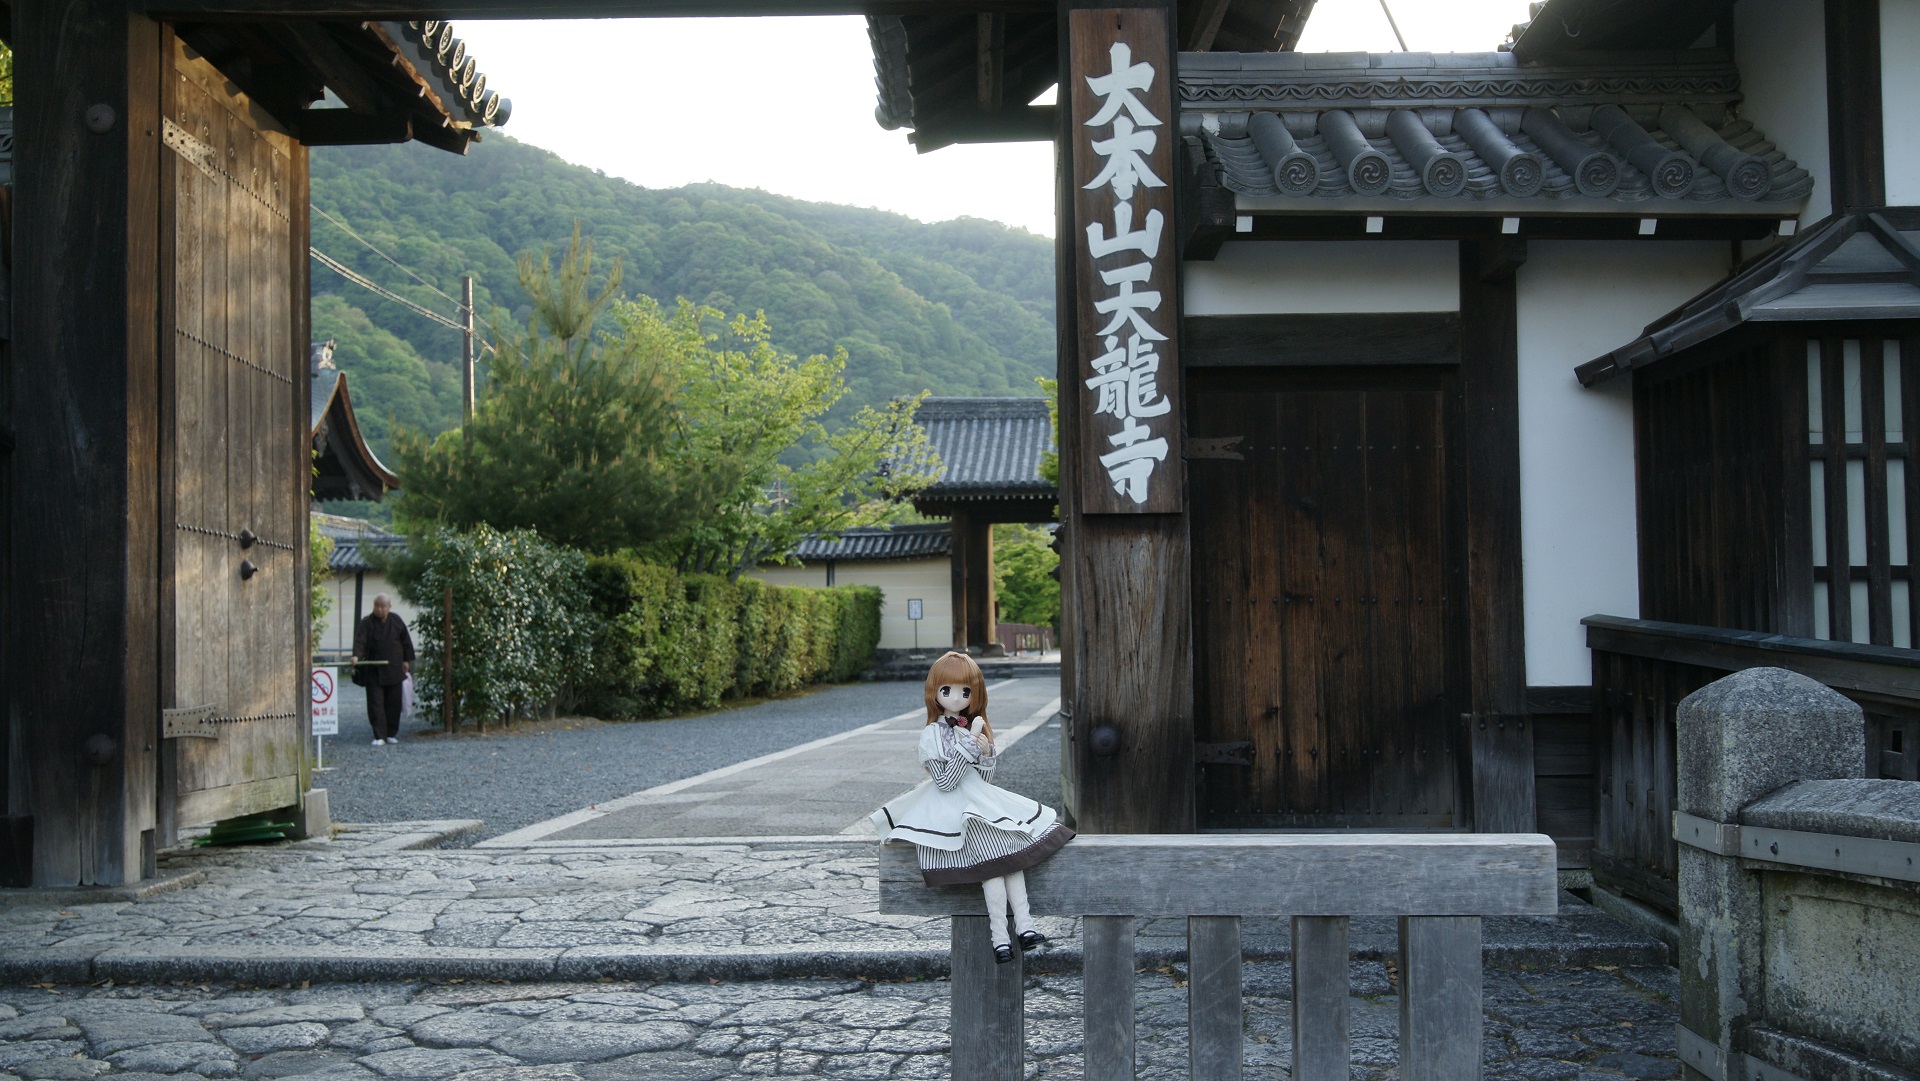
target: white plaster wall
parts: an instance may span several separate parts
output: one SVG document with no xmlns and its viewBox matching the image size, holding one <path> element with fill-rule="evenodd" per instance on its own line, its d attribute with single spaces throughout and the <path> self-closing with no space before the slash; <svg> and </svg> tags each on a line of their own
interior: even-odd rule
<svg viewBox="0 0 1920 1081">
<path fill-rule="evenodd" d="M 1644 326 L 1723 277 L 1729 269 L 1729 251 L 1724 243 L 1533 241 L 1518 278 L 1518 332 L 1522 522 L 1527 683 L 1554 687 L 1590 683 L 1591 664 L 1580 619 L 1594 613 L 1638 617 L 1637 534 L 1631 397 L 1627 378 L 1618 378 L 1588 390 L 1578 385 L 1573 368 L 1639 336 Z"/>
<path fill-rule="evenodd" d="M 1214 260 L 1182 263 L 1182 310 L 1186 316 L 1260 314 L 1413 312 L 1458 310 L 1458 248 L 1452 241 L 1396 241 L 1260 242 L 1226 242 Z"/>
<path fill-rule="evenodd" d="M 351 652 L 356 622 L 354 613 L 355 591 L 355 575 L 348 572 L 330 575 L 327 587 L 334 602 L 325 619 L 325 626 L 313 645 L 314 650 Z M 418 647 L 418 610 L 400 597 L 398 590 L 381 573 L 369 571 L 365 575 L 361 591 L 363 608 L 362 615 L 371 614 L 374 596 L 385 592 L 392 600 L 392 611 L 403 619 L 410 630 L 415 630 L 415 642 Z"/>
<path fill-rule="evenodd" d="M 1755 122 L 1771 141 L 1813 175 L 1816 186 L 1800 222 L 1804 225 L 1825 218 L 1831 210 L 1826 83 L 1824 52 L 1824 8 L 1821 0 L 1740 0 L 1734 12 L 1734 50 L 1744 95 L 1743 115 Z M 1914 7 L 1914 0 L 1882 0 L 1884 5 Z M 1889 112 L 1889 137 L 1900 122 Z"/>
<path fill-rule="evenodd" d="M 882 632 L 879 648 L 908 649 L 916 645 L 914 622 L 908 619 L 908 598 L 919 598 L 924 602 L 917 640 L 920 648 L 946 648 L 952 640 L 951 573 L 949 560 L 944 558 L 863 562 L 836 561 L 834 585 L 871 585 L 882 589 Z M 825 563 L 814 563 L 797 566 L 764 566 L 749 573 L 773 585 L 825 587 Z"/>
<path fill-rule="evenodd" d="M 1881 0 L 1882 91 L 1887 199 L 1891 205 L 1920 205 L 1920 135 L 1910 125 L 1910 119 L 1920 111 L 1920 0 Z"/>
</svg>

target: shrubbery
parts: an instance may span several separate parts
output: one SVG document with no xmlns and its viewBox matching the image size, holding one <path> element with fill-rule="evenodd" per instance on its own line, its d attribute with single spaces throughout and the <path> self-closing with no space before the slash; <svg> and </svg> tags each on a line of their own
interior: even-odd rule
<svg viewBox="0 0 1920 1081">
<path fill-rule="evenodd" d="M 549 707 L 566 691 L 589 654 L 595 635 L 586 585 L 586 556 L 551 543 L 529 530 L 498 531 L 483 525 L 467 531 L 433 530 L 411 538 L 408 553 L 392 571 L 402 592 L 422 613 L 412 630 L 419 656 L 415 663 L 417 700 L 422 714 L 430 718 L 441 713 L 446 590 L 452 589 L 453 684 L 459 719 L 503 720 Z"/>
<path fill-rule="evenodd" d="M 872 587 L 797 588 L 773 586 L 750 578 L 732 582 L 720 576 L 682 575 L 627 555 L 590 557 L 584 573 L 594 624 L 593 660 L 581 690 L 584 707 L 602 717 L 631 718 L 717 705 L 725 698 L 784 693 L 817 681 L 850 679 L 869 663 L 880 635 L 880 591 Z"/>
</svg>

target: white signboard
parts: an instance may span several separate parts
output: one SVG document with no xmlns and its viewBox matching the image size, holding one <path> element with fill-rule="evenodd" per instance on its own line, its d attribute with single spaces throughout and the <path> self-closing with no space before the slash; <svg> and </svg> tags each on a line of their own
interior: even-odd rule
<svg viewBox="0 0 1920 1081">
<path fill-rule="evenodd" d="M 338 735 L 338 709 L 336 679 L 333 669 L 315 667 L 310 672 L 311 731 L 314 736 Z"/>
<path fill-rule="evenodd" d="M 907 600 L 907 619 L 917 621 L 923 619 L 924 611 L 922 598 L 913 598 Z"/>
</svg>

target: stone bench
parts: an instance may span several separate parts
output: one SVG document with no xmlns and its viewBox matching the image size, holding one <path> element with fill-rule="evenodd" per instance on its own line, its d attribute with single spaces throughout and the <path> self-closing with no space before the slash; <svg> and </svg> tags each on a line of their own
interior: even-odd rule
<svg viewBox="0 0 1920 1081">
<path fill-rule="evenodd" d="M 1100 835 L 1077 838 L 1026 877 L 1033 914 L 1082 918 L 1085 1077 L 1093 1081 L 1134 1078 L 1134 920 L 1142 918 L 1188 918 L 1190 1064 L 1194 1079 L 1238 1079 L 1244 1058 L 1240 926 L 1241 917 L 1291 916 L 1293 965 L 1293 1081 L 1346 1081 L 1350 1069 L 1348 919 L 1353 916 L 1399 916 L 1401 1081 L 1468 1081 L 1482 1076 L 1481 917 L 1495 915 L 1554 915 L 1558 891 L 1554 843 L 1540 834 L 1310 834 Z M 952 1075 L 958 1081 L 1023 1078 L 1024 982 L 1022 963 L 995 964 L 979 886 L 929 887 L 922 882 L 914 846 L 892 842 L 879 848 L 880 913 L 951 917 Z"/>
</svg>

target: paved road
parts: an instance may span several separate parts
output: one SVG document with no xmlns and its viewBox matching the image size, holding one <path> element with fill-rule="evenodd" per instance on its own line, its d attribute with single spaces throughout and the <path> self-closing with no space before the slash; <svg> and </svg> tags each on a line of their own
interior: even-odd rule
<svg viewBox="0 0 1920 1081">
<path fill-rule="evenodd" d="M 724 1077 L 777 1075 L 865 1079 L 937 1079 L 949 1076 L 949 985 L 944 981 L 788 980 L 745 983 L 336 984 L 271 990 L 227 986 L 0 988 L 0 1078 L 308 1078 L 317 1081 L 626 1081 L 715 1081 Z M 1673 1046 L 1675 970 L 1659 967 L 1537 973 L 1489 972 L 1485 985 L 1487 1081 L 1593 1081 L 1680 1076 Z M 1082 1065 L 1080 981 L 1071 975 L 1029 979 L 1025 1027 L 1030 1079 L 1079 1079 Z M 1172 968 L 1136 977 L 1138 1076 L 1156 1081 L 1187 1077 L 1184 972 Z M 1280 1081 L 1289 1058 L 1290 973 L 1285 963 L 1247 966 L 1244 1072 L 1249 1081 Z M 1363 962 L 1352 969 L 1353 1079 L 1379 1081 L 1397 1077 L 1397 998 L 1384 965 Z"/>
<path fill-rule="evenodd" d="M 342 701 L 341 737 L 326 740 L 326 762 L 334 768 L 315 783 L 328 788 L 334 821 L 354 823 L 469 818 L 485 822 L 479 837 L 497 836 L 555 817 L 867 725 L 921 707 L 921 687 L 913 682 L 834 685 L 812 693 L 689 717 L 618 724 L 592 723 L 580 729 L 539 733 L 441 736 L 417 721 L 409 725 L 397 747 L 369 747 L 362 692 L 349 686 Z M 1053 763 L 1019 767 L 1042 781 L 1053 773 L 1052 805 L 1058 805 L 1057 749 Z M 1019 686 L 1042 692 L 1057 680 L 1021 680 Z"/>
<path fill-rule="evenodd" d="M 892 717 L 585 809 L 481 842 L 488 847 L 613 844 L 674 838 L 874 837 L 868 818 L 875 808 L 927 779 L 915 753 L 925 722 L 924 708 L 917 705 Z M 1058 687 L 1052 680 L 1008 679 L 987 686 L 998 746 L 1013 767 L 995 780 L 1008 782 L 1052 779 L 1051 793 L 1058 796 L 1059 727 L 1046 727 L 1059 707 Z M 1052 740 L 1027 738 L 1042 730 L 1052 733 Z"/>
</svg>

